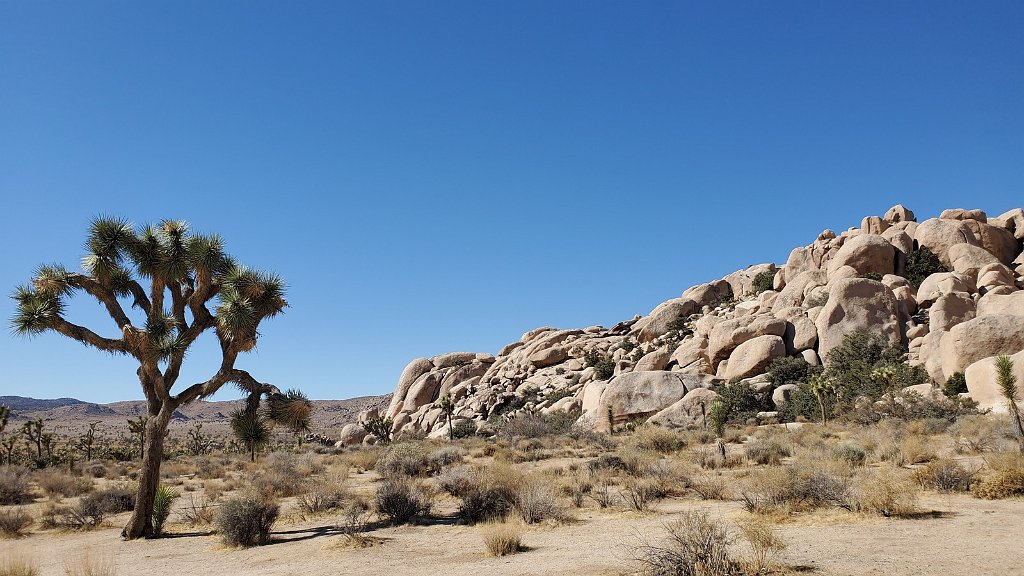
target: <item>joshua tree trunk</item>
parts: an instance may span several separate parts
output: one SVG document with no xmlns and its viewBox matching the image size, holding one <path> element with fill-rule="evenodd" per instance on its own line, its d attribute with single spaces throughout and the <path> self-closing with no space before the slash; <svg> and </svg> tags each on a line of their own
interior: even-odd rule
<svg viewBox="0 0 1024 576">
<path fill-rule="evenodd" d="M 154 536 L 152 518 L 156 492 L 160 481 L 160 469 L 163 458 L 165 439 L 169 422 L 174 410 L 165 406 L 158 415 L 150 418 L 146 423 L 139 481 L 135 507 L 131 518 L 121 534 L 124 539 L 131 539 Z"/>
</svg>

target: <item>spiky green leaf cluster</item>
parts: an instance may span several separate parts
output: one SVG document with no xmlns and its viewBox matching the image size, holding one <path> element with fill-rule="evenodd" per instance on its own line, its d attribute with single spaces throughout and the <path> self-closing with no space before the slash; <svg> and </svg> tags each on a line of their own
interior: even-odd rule
<svg viewBox="0 0 1024 576">
<path fill-rule="evenodd" d="M 267 398 L 268 418 L 275 423 L 283 425 L 296 432 L 308 429 L 313 404 L 301 391 L 291 389 L 282 394 L 272 394 Z"/>
</svg>

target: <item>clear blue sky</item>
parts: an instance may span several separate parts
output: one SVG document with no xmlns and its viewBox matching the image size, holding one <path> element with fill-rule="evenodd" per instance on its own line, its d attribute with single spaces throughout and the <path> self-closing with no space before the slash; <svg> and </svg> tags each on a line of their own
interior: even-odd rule
<svg viewBox="0 0 1024 576">
<path fill-rule="evenodd" d="M 946 207 L 982 207 L 995 214 L 1024 203 L 1024 10 L 1023 2 L 635 2 L 571 1 L 357 2 L 62 2 L 1 0 L 0 5 L 0 286 L 13 290 L 41 262 L 79 263 L 87 223 L 96 214 L 115 214 L 139 223 L 183 218 L 199 230 L 222 233 L 243 263 L 280 272 L 290 284 L 288 314 L 265 324 L 259 350 L 238 362 L 260 379 L 304 390 L 317 399 L 388 393 L 408 360 L 454 350 L 495 351 L 532 327 L 608 325 L 644 312 L 688 287 L 760 261 L 783 262 L 792 247 L 809 243 L 822 228 L 845 229 L 901 200 L 925 218 Z M 142 397 L 132 365 L 51 334 L 27 341 L 4 333 L 0 339 L 0 395 L 71 396 L 98 402 Z M 213 342 L 200 340 L 183 379 L 205 379 L 214 369 Z M 74 302 L 74 318 L 106 330 L 113 324 L 85 301 Z"/>
</svg>

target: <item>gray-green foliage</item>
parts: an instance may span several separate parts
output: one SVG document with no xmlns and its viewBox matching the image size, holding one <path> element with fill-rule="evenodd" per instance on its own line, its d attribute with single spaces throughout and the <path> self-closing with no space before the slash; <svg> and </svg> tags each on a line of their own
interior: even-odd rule
<svg viewBox="0 0 1024 576">
<path fill-rule="evenodd" d="M 160 485 L 157 490 L 155 499 L 152 519 L 153 523 L 154 535 L 159 536 L 162 534 L 163 526 L 169 516 L 173 502 L 179 495 L 175 490 L 165 485 Z"/>
</svg>

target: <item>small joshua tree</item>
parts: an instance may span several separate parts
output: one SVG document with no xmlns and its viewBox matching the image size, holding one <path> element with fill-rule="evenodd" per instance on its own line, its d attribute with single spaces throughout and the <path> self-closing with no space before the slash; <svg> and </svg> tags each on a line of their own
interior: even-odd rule
<svg viewBox="0 0 1024 576">
<path fill-rule="evenodd" d="M 240 409 L 233 412 L 230 417 L 230 424 L 235 437 L 249 453 L 251 461 L 256 462 L 256 453 L 269 443 L 271 431 L 270 426 L 265 417 L 257 411 Z"/>
<path fill-rule="evenodd" d="M 1006 402 L 1011 419 L 1014 433 L 1018 440 L 1020 453 L 1024 454 L 1024 429 L 1019 408 L 1017 403 L 1020 399 L 1013 363 L 1009 356 L 1001 355 L 996 358 L 997 381 L 1001 393 Z"/>
<path fill-rule="evenodd" d="M 22 428 L 22 433 L 26 438 L 30 445 L 34 444 L 36 448 L 37 457 L 40 462 L 43 458 L 43 444 L 42 440 L 43 434 L 43 423 L 42 419 L 37 419 L 25 423 Z"/>
<path fill-rule="evenodd" d="M 827 414 L 825 402 L 825 396 L 830 393 L 834 392 L 835 386 L 833 379 L 823 374 L 815 374 L 810 381 L 811 390 L 815 396 L 819 405 L 821 422 L 823 426 L 827 426 Z"/>
<path fill-rule="evenodd" d="M 370 418 L 366 421 L 360 424 L 366 432 L 375 436 L 380 444 L 390 444 L 393 422 L 391 418 L 378 415 L 374 417 Z"/>
<path fill-rule="evenodd" d="M 135 420 L 129 419 L 127 422 L 129 432 L 137 437 L 138 441 L 139 455 L 141 459 L 144 450 L 145 442 L 145 433 L 147 424 L 149 417 L 145 416 L 141 416 Z"/>
<path fill-rule="evenodd" d="M 0 405 L 0 434 L 2 434 L 6 428 L 9 419 L 10 413 L 10 408 L 4 405 Z"/>
<path fill-rule="evenodd" d="M 4 449 L 6 457 L 6 463 L 10 466 L 13 462 L 13 456 L 18 437 L 14 434 L 10 434 L 3 438 L 0 444 Z"/>
<path fill-rule="evenodd" d="M 98 422 L 89 423 L 89 428 L 87 432 L 80 437 L 77 444 L 79 450 L 85 454 L 86 460 L 92 460 L 93 450 L 95 439 L 95 433 Z"/>
<path fill-rule="evenodd" d="M 452 426 L 452 417 L 455 407 L 455 405 L 450 393 L 446 393 L 439 401 L 438 406 L 446 416 L 449 434 L 449 440 L 454 441 L 454 432 Z"/>
<path fill-rule="evenodd" d="M 205 454 L 210 448 L 210 438 L 202 433 L 202 423 L 196 423 L 188 432 L 188 448 L 190 453 L 197 456 Z"/>
<path fill-rule="evenodd" d="M 712 403 L 708 415 L 711 421 L 712 427 L 717 439 L 717 449 L 719 457 L 724 462 L 726 454 L 724 439 L 726 425 L 728 418 L 728 411 L 724 402 L 719 399 L 715 399 Z"/>
</svg>

